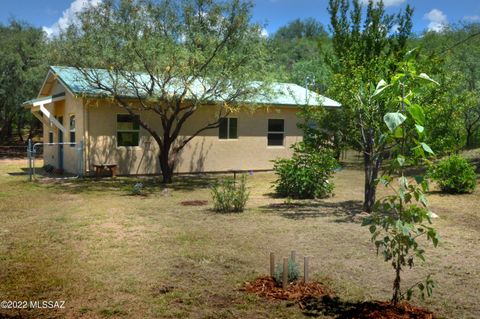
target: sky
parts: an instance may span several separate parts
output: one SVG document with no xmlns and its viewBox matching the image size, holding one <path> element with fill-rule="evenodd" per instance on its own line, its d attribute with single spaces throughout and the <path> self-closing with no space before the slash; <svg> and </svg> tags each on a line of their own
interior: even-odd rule
<svg viewBox="0 0 480 319">
<path fill-rule="evenodd" d="M 54 35 L 74 18 L 76 12 L 86 5 L 96 5 L 103 0 L 0 0 L 0 23 L 6 24 L 12 17 L 42 28 L 50 35 Z M 395 13 L 409 4 L 415 8 L 414 21 L 414 31 L 419 34 L 425 30 L 441 31 L 444 25 L 461 21 L 480 22 L 480 0 L 384 0 L 388 13 Z M 263 25 L 265 29 L 265 34 L 272 34 L 280 27 L 295 19 L 313 17 L 327 26 L 329 22 L 327 9 L 328 0 L 255 0 L 252 20 Z M 366 2 L 369 0 L 361 0 Z"/>
</svg>

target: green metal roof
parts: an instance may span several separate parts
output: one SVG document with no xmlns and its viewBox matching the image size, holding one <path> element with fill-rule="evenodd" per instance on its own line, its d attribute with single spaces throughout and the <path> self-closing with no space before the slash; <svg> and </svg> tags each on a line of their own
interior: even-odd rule
<svg viewBox="0 0 480 319">
<path fill-rule="evenodd" d="M 307 105 L 337 108 L 341 106 L 339 103 L 293 83 L 272 83 L 268 94 L 259 94 L 239 102 L 256 104 L 294 106 Z M 74 67 L 51 66 L 50 70 L 73 94 L 78 95 L 97 97 L 108 97 L 107 92 L 91 86 L 85 78 L 84 72 L 90 74 L 106 85 L 111 85 L 113 82 L 110 72 L 104 69 L 84 69 L 80 70 Z M 135 91 L 131 85 L 129 86 L 128 81 L 116 79 L 119 89 L 123 97 L 137 98 Z M 189 92 L 190 96 L 199 95 L 203 94 L 207 89 L 208 85 L 207 81 L 194 80 Z M 129 73 L 135 82 L 148 85 L 150 81 L 148 74 L 140 73 Z M 180 84 L 168 83 L 167 91 L 173 94 L 181 89 Z M 251 82 L 252 89 L 263 84 L 260 82 Z M 223 96 L 219 95 L 214 97 L 215 102 L 221 102 Z"/>
</svg>

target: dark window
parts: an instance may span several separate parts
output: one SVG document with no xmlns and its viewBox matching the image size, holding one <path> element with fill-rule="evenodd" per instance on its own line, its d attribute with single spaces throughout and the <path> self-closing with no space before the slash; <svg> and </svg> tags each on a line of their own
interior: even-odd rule
<svg viewBox="0 0 480 319">
<path fill-rule="evenodd" d="M 139 134 L 140 130 L 139 123 L 139 115 L 132 116 L 127 114 L 117 114 L 117 146 L 139 146 Z"/>
<path fill-rule="evenodd" d="M 269 119 L 268 122 L 268 132 L 267 136 L 268 142 L 268 146 L 283 146 L 284 144 L 284 120 L 282 119 Z"/>
<path fill-rule="evenodd" d="M 54 141 L 53 142 L 54 138 L 53 131 L 49 131 L 48 136 L 48 143 L 53 143 Z"/>
<path fill-rule="evenodd" d="M 69 122 L 70 130 L 69 134 L 70 139 L 70 143 L 74 143 L 69 145 L 74 148 L 76 140 L 75 136 L 76 126 L 75 115 L 70 115 Z"/>
<path fill-rule="evenodd" d="M 237 131 L 238 119 L 236 118 L 222 118 L 220 119 L 219 128 L 219 139 L 237 139 L 238 137 Z"/>
</svg>

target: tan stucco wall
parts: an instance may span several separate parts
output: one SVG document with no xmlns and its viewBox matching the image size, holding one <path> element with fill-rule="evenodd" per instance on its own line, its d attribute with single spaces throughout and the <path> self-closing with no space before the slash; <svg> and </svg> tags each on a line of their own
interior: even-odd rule
<svg viewBox="0 0 480 319">
<path fill-rule="evenodd" d="M 70 173 L 77 174 L 79 169 L 79 153 L 77 149 L 81 140 L 84 129 L 83 126 L 83 111 L 82 100 L 76 98 L 67 91 L 66 93 L 65 100 L 51 103 L 44 106 L 55 116 L 63 116 L 63 125 L 66 129 L 66 131 L 63 135 L 63 142 L 70 142 L 70 134 L 69 119 L 70 115 L 75 115 L 76 123 L 75 146 L 65 145 L 63 147 L 63 160 L 64 170 Z M 59 145 L 45 145 L 43 153 L 44 155 L 44 164 L 49 164 L 57 168 L 59 167 Z M 48 144 L 49 138 L 49 131 L 52 130 L 54 137 L 53 142 L 58 143 L 61 131 L 52 125 L 51 128 L 47 126 L 44 126 L 43 135 L 43 141 Z M 50 94 L 55 94 L 65 92 L 65 88 L 57 82 Z"/>
<path fill-rule="evenodd" d="M 221 141 L 218 137 L 218 129 L 204 131 L 187 144 L 177 160 L 176 172 L 208 172 L 227 171 L 232 169 L 249 170 L 267 170 L 273 167 L 272 159 L 290 157 L 292 153 L 290 146 L 302 139 L 302 132 L 297 126 L 297 108 L 287 107 L 262 107 L 254 110 L 250 107 L 244 107 L 238 112 L 229 116 L 238 118 L 238 139 Z M 91 174 L 94 170 L 93 164 L 114 163 L 119 164 L 119 174 L 160 174 L 157 144 L 147 131 L 140 129 L 140 145 L 136 147 L 117 147 L 116 115 L 128 113 L 121 108 L 113 105 L 108 100 L 87 100 L 75 97 L 57 81 L 48 94 L 66 93 L 65 101 L 45 105 L 55 116 L 63 116 L 66 129 L 63 142 L 69 142 L 69 115 L 74 114 L 76 118 L 76 145 L 83 139 L 85 151 L 83 160 L 86 172 Z M 215 120 L 215 106 L 204 106 L 195 112 L 183 126 L 180 138 L 188 136 L 207 123 Z M 267 142 L 268 119 L 285 119 L 285 135 L 284 146 L 268 147 Z M 64 145 L 64 169 L 70 173 L 77 173 L 79 160 L 76 148 Z M 44 147 L 45 163 L 58 167 L 58 145 Z M 161 131 L 160 119 L 155 113 L 145 111 L 139 113 L 142 119 L 159 132 Z M 44 125 L 44 141 L 48 142 L 49 127 Z M 59 131 L 54 126 L 54 142 L 58 142 Z"/>
<path fill-rule="evenodd" d="M 219 140 L 217 128 L 203 132 L 187 144 L 177 162 L 176 172 L 200 172 L 225 171 L 233 169 L 250 170 L 264 170 L 273 168 L 271 160 L 281 157 L 289 157 L 292 152 L 289 146 L 301 140 L 302 132 L 296 125 L 298 120 L 295 108 L 260 108 L 253 112 L 250 108 L 245 108 L 241 111 L 230 116 L 238 118 L 238 139 L 232 140 Z M 140 129 L 140 147 L 116 147 L 116 114 L 127 113 L 121 108 L 108 105 L 104 102 L 88 106 L 88 129 L 89 169 L 93 170 L 92 164 L 109 163 L 119 163 L 119 174 L 152 174 L 159 173 L 158 148 L 156 143 L 145 130 Z M 214 120 L 215 112 L 215 106 L 203 106 L 184 124 L 181 136 L 189 136 L 209 121 Z M 267 137 L 268 121 L 271 118 L 285 119 L 285 145 L 280 147 L 267 147 Z M 151 112 L 139 112 L 140 116 L 152 127 L 160 129 L 159 116 Z"/>
</svg>

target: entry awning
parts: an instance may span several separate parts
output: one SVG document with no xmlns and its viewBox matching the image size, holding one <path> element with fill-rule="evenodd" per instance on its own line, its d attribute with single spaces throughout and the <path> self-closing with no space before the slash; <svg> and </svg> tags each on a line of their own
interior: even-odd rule
<svg viewBox="0 0 480 319">
<path fill-rule="evenodd" d="M 26 108 L 30 108 L 32 114 L 44 124 L 48 126 L 54 125 L 55 126 L 64 133 L 66 133 L 66 129 L 48 110 L 45 106 L 47 104 L 66 99 L 65 98 L 65 93 L 64 92 L 53 95 L 42 97 L 26 101 L 21 105 Z"/>
</svg>

